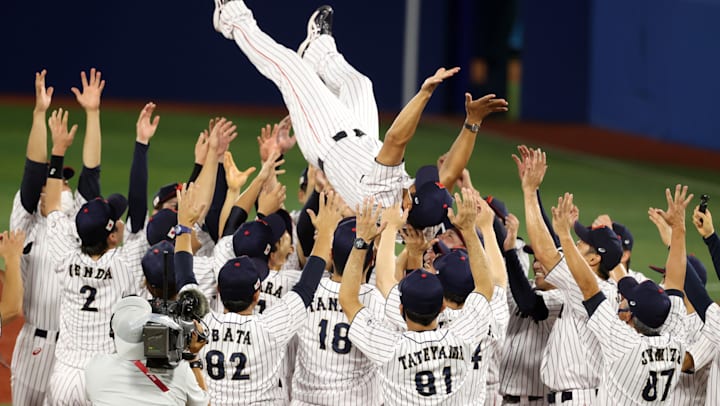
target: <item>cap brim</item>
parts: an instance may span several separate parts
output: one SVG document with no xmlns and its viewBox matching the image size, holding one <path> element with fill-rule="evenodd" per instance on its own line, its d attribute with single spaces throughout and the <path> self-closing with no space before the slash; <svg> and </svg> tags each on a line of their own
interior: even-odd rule
<svg viewBox="0 0 720 406">
<path fill-rule="evenodd" d="M 590 238 L 590 229 L 584 226 L 578 221 L 577 220 L 574 224 L 574 230 L 579 239 L 589 244 Z"/>
<path fill-rule="evenodd" d="M 113 217 L 113 220 L 118 220 L 123 214 L 127 208 L 128 203 L 126 198 L 120 194 L 111 194 L 106 200 L 111 209 L 111 213 Z"/>
<path fill-rule="evenodd" d="M 280 240 L 285 232 L 287 232 L 286 223 L 282 216 L 276 212 L 272 214 L 266 216 L 261 220 L 268 224 L 271 230 L 273 240 L 273 244 Z"/>
<path fill-rule="evenodd" d="M 622 295 L 624 297 L 628 300 L 634 300 L 635 298 L 634 291 L 635 293 L 635 288 L 639 285 L 638 281 L 634 278 L 630 276 L 625 276 L 618 282 L 617 287 L 618 285 L 618 290 Z"/>
<path fill-rule="evenodd" d="M 665 268 L 651 265 L 650 264 L 649 268 L 654 271 L 664 275 L 666 273 L 666 269 Z"/>
<path fill-rule="evenodd" d="M 248 257 L 251 262 L 252 262 L 254 267 L 258 273 L 260 280 L 262 281 L 266 279 L 269 273 L 269 267 L 267 261 L 261 258 L 253 257 Z"/>
</svg>

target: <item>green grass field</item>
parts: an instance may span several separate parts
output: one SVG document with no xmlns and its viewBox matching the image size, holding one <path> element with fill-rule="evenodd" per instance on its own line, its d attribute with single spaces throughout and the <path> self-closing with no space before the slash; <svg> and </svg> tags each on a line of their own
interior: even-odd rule
<svg viewBox="0 0 720 406">
<path fill-rule="evenodd" d="M 661 243 L 654 225 L 646 218 L 649 206 L 665 208 L 664 188 L 679 183 L 687 184 L 696 195 L 704 193 L 720 198 L 720 173 L 692 169 L 634 163 L 601 158 L 547 148 L 549 155 L 549 169 L 542 188 L 544 201 L 548 210 L 559 194 L 567 191 L 572 192 L 581 211 L 580 220 L 589 225 L 597 214 L 605 213 L 629 227 L 635 237 L 632 266 L 657 280 L 657 276 L 646 267 L 650 264 L 664 264 L 667 251 Z M 160 185 L 187 178 L 192 168 L 194 143 L 198 134 L 207 124 L 208 114 L 165 111 L 160 103 L 158 111 L 162 118 L 158 132 L 152 141 L 149 156 L 150 165 L 149 199 Z M 475 186 L 485 195 L 490 194 L 506 202 L 509 209 L 523 220 L 521 193 L 516 169 L 511 157 L 518 142 L 485 133 L 478 141 L 469 166 Z M 105 108 L 102 113 L 103 141 L 102 182 L 104 195 L 114 192 L 127 193 L 129 170 L 134 142 L 137 113 L 142 106 L 138 104 L 137 111 Z M 2 166 L 0 174 L 0 229 L 6 229 L 13 196 L 20 184 L 32 106 L 5 106 L 0 106 L 0 129 L 3 139 L 0 155 Z M 406 159 L 408 172 L 412 175 L 420 165 L 435 163 L 437 156 L 448 149 L 459 127 L 441 124 L 423 124 L 408 148 Z M 279 121 L 280 116 L 240 117 L 229 115 L 238 124 L 239 136 L 230 146 L 239 167 L 258 166 L 256 137 L 262 124 Z M 688 252 L 696 254 L 708 267 L 710 282 L 708 288 L 715 299 L 720 299 L 720 284 L 715 277 L 708 252 L 688 217 Z M 280 178 L 288 187 L 288 207 L 299 207 L 296 196 L 298 174 L 306 164 L 296 148 L 286 156 L 287 174 Z M 80 169 L 84 116 L 79 108 L 71 110 L 70 121 L 81 125 L 73 147 L 66 159 L 67 164 Z"/>
</svg>

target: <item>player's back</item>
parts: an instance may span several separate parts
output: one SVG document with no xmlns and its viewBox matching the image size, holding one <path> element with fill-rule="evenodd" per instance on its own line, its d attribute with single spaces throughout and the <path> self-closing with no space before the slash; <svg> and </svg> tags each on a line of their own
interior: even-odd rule
<svg viewBox="0 0 720 406">
<path fill-rule="evenodd" d="M 282 297 L 290 291 L 300 279 L 301 271 L 295 270 L 285 270 L 279 271 L 271 270 L 266 278 L 261 281 L 260 296 L 258 304 L 254 310 L 254 314 L 262 314 L 268 308 L 272 307 L 280 301 Z"/>
<path fill-rule="evenodd" d="M 303 322 L 305 315 L 304 303 L 297 294 L 292 293 L 261 315 L 241 315 L 237 313 L 209 313 L 204 319 L 208 329 L 208 343 L 203 347 L 202 356 L 205 362 L 208 389 L 211 394 L 211 405 L 262 404 L 286 404 L 286 391 L 280 386 L 281 370 L 287 343 L 297 330 L 297 324 Z"/>
<path fill-rule="evenodd" d="M 305 403 L 330 405 L 347 404 L 379 405 L 381 403 L 377 377 L 378 373 L 377 369 L 357 347 L 352 344 L 348 337 L 350 325 L 339 304 L 339 283 L 326 278 L 321 281 L 311 304 L 307 309 L 308 317 L 302 329 L 298 332 L 299 344 L 296 369 L 293 378 L 293 398 Z M 361 303 L 378 317 L 382 317 L 382 303 L 380 294 L 371 286 L 362 284 L 359 295 Z"/>
</svg>

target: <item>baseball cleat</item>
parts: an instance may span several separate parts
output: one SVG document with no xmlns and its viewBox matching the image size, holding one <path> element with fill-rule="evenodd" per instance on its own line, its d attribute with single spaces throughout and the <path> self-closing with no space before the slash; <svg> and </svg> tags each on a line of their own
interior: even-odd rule
<svg viewBox="0 0 720 406">
<path fill-rule="evenodd" d="M 297 53 L 302 57 L 310 43 L 321 35 L 332 35 L 332 28 L 333 10 L 331 6 L 327 5 L 323 5 L 316 9 L 310 17 L 308 21 L 307 30 L 307 35 L 305 39 L 298 48 Z"/>
</svg>

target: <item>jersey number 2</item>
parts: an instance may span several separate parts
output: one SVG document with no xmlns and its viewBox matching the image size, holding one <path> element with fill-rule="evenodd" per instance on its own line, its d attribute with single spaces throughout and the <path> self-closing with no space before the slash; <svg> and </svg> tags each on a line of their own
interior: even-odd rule
<svg viewBox="0 0 720 406">
<path fill-rule="evenodd" d="M 81 309 L 83 311 L 98 312 L 98 308 L 89 306 L 95 301 L 96 292 L 97 294 L 97 289 L 88 285 L 84 285 L 80 290 L 80 294 L 84 295 L 87 291 L 89 293 L 83 306 Z"/>
<path fill-rule="evenodd" d="M 658 380 L 658 372 L 656 371 L 650 371 L 648 379 L 645 387 L 643 390 L 642 396 L 645 401 L 655 401 L 658 396 L 658 390 L 657 386 Z M 674 369 L 667 369 L 659 372 L 661 376 L 667 377 L 666 380 L 664 389 L 662 394 L 661 401 L 665 401 L 667 397 L 674 373 Z"/>
</svg>

